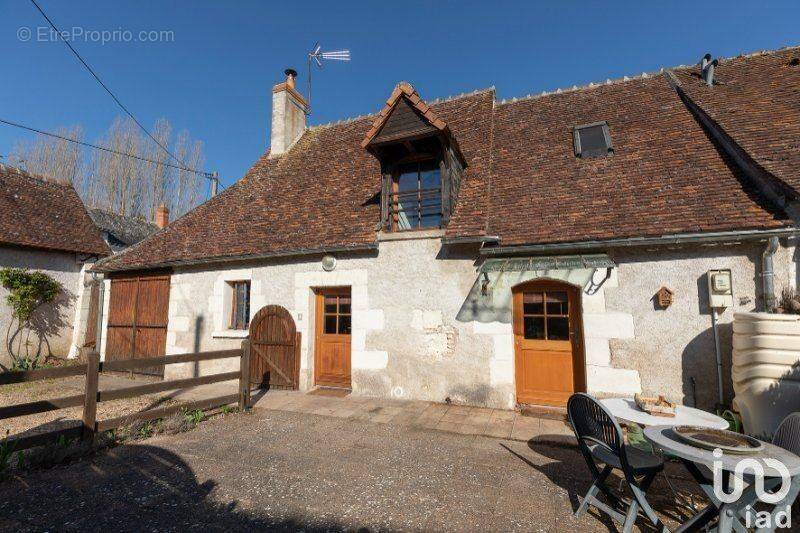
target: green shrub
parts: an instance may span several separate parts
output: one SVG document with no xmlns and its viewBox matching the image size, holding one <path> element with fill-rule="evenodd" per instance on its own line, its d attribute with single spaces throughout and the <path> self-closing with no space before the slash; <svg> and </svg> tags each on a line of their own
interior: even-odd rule
<svg viewBox="0 0 800 533">
<path fill-rule="evenodd" d="M 195 425 L 199 424 L 203 420 L 204 416 L 203 411 L 199 409 L 189 410 L 185 408 L 183 410 L 183 415 L 187 421 Z"/>
</svg>

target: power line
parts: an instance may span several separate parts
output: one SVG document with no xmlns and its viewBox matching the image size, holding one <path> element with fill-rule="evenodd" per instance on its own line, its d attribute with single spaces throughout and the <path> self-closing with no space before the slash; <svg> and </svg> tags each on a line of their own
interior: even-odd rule
<svg viewBox="0 0 800 533">
<path fill-rule="evenodd" d="M 66 141 L 87 147 L 146 162 L 162 165 L 200 175 L 206 178 L 213 180 L 217 179 L 215 173 L 196 170 L 185 166 L 176 165 L 165 162 L 157 161 L 136 155 L 89 143 L 38 129 L 18 123 L 0 118 L 0 123 L 26 130 L 42 135 Z"/>
<path fill-rule="evenodd" d="M 143 126 L 100 78 L 97 74 L 75 49 L 68 40 L 63 38 L 60 31 L 53 22 L 35 0 L 31 0 L 32 3 L 50 25 L 56 33 L 76 57 L 102 87 L 112 98 L 117 104 L 135 123 L 140 129 L 146 133 L 148 137 L 170 156 L 174 160 L 185 167 L 187 166 L 185 162 L 176 157 Z"/>
</svg>

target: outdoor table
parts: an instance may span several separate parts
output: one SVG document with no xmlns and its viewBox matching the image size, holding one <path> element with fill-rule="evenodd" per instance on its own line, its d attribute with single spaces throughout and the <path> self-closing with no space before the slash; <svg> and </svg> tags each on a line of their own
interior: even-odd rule
<svg viewBox="0 0 800 533">
<path fill-rule="evenodd" d="M 712 503 L 696 514 L 677 531 L 696 531 L 711 521 L 715 516 L 719 517 L 718 532 L 745 531 L 741 519 L 749 506 L 754 506 L 759 501 L 753 476 L 747 476 L 748 485 L 738 500 L 732 503 L 724 503 L 715 494 L 713 486 L 713 469 L 714 461 L 720 461 L 722 469 L 726 473 L 725 478 L 729 478 L 739 462 L 746 458 L 756 460 L 764 470 L 764 487 L 768 490 L 774 490 L 781 487 L 782 479 L 779 472 L 765 463 L 763 459 L 772 458 L 781 461 L 786 467 L 791 477 L 791 486 L 786 496 L 771 509 L 769 521 L 772 527 L 756 531 L 772 531 L 775 526 L 776 514 L 793 503 L 800 489 L 800 457 L 782 448 L 769 443 L 764 443 L 764 448 L 758 452 L 745 454 L 724 454 L 719 458 L 714 457 L 712 450 L 695 447 L 681 440 L 674 432 L 671 425 L 660 425 L 644 429 L 644 437 L 655 446 L 680 459 Z M 726 493 L 730 494 L 729 488 L 725 487 Z"/>
<path fill-rule="evenodd" d="M 725 419 L 702 410 L 681 405 L 676 406 L 675 417 L 655 416 L 641 410 L 632 399 L 622 398 L 608 398 L 600 401 L 611 413 L 616 419 L 629 423 L 635 423 L 641 426 L 652 426 L 661 425 L 678 426 L 685 425 L 689 426 L 706 427 L 716 429 L 728 429 L 729 425 Z"/>
</svg>

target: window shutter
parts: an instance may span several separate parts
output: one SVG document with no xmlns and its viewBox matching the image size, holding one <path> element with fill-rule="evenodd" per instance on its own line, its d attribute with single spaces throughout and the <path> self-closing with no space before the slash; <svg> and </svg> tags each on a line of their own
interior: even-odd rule
<svg viewBox="0 0 800 533">
<path fill-rule="evenodd" d="M 442 203 L 442 226 L 446 226 L 450 219 L 450 174 L 448 166 L 445 162 L 444 157 L 439 163 L 439 174 L 441 177 Z"/>
<path fill-rule="evenodd" d="M 443 208 L 446 213 L 445 222 L 448 222 L 455 208 L 460 188 L 463 171 L 461 163 L 452 146 L 445 149 L 444 156 L 446 160 L 446 165 L 443 171 L 443 182 L 447 181 L 447 192 L 446 197 L 443 189 Z"/>
<path fill-rule="evenodd" d="M 389 209 L 391 200 L 391 190 L 392 174 L 387 172 L 383 174 L 382 180 L 381 201 L 381 227 L 385 230 L 391 229 Z"/>
</svg>

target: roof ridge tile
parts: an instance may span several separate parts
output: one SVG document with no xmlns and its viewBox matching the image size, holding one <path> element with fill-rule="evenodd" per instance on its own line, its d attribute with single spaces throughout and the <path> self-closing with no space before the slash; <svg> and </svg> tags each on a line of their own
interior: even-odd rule
<svg viewBox="0 0 800 533">
<path fill-rule="evenodd" d="M 378 112 L 359 115 L 331 121 L 324 123 L 312 125 L 307 128 L 309 130 L 321 129 L 338 125 L 347 124 L 370 118 L 374 119 L 378 117 L 385 106 Z M 496 91 L 496 86 L 492 86 L 481 89 L 477 89 L 471 92 L 448 96 L 425 101 L 427 106 L 437 105 L 458 100 L 458 99 L 471 97 L 486 92 Z"/>
</svg>

